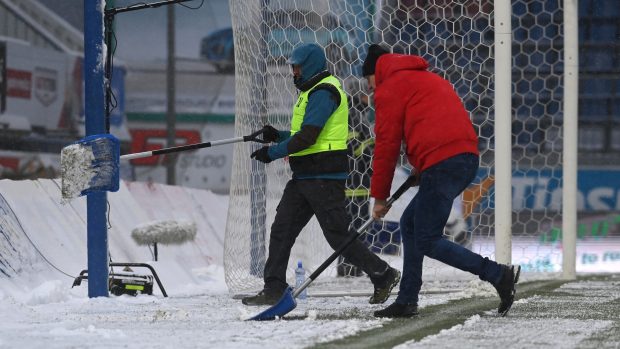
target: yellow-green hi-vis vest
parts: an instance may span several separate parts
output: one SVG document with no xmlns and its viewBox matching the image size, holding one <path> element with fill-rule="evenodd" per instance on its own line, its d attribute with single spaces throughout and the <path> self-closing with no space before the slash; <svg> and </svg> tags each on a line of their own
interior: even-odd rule
<svg viewBox="0 0 620 349">
<path fill-rule="evenodd" d="M 318 85 L 326 83 L 335 86 L 340 95 L 340 104 L 332 114 L 324 126 L 315 143 L 311 146 L 303 150 L 288 156 L 302 156 L 326 151 L 341 150 L 347 149 L 348 126 L 348 104 L 347 97 L 342 89 L 339 81 L 334 76 L 328 76 L 320 81 L 307 91 L 301 92 L 293 110 L 290 135 L 292 136 L 296 133 L 300 131 L 304 118 L 309 95 Z"/>
</svg>

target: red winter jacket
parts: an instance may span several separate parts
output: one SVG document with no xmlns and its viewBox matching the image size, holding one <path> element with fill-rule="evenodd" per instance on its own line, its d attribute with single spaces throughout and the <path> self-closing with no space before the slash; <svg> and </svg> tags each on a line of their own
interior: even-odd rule
<svg viewBox="0 0 620 349">
<path fill-rule="evenodd" d="M 478 140 L 469 116 L 461 100 L 450 83 L 438 75 L 428 71 L 428 62 L 418 55 L 384 54 L 377 61 L 375 80 L 376 86 L 374 97 L 376 114 L 375 125 L 376 140 L 373 161 L 373 173 L 371 181 L 371 196 L 377 199 L 386 199 L 389 195 L 395 168 L 400 154 L 401 142 L 405 141 L 408 161 L 419 173 L 439 162 L 458 154 L 467 153 L 478 154 Z"/>
</svg>

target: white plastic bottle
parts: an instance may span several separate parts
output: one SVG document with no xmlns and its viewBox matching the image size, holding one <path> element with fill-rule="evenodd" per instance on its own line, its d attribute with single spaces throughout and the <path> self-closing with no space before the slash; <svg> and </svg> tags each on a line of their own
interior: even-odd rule
<svg viewBox="0 0 620 349">
<path fill-rule="evenodd" d="M 301 260 L 298 263 L 296 270 L 295 268 L 296 289 L 300 287 L 305 281 L 305 269 L 303 268 Z M 301 300 L 305 300 L 307 297 L 307 289 L 305 289 L 298 295 L 297 299 Z"/>
</svg>

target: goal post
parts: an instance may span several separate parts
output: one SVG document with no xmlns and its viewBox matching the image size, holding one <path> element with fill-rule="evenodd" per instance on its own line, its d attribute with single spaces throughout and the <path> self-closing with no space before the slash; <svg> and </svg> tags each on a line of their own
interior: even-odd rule
<svg viewBox="0 0 620 349">
<path fill-rule="evenodd" d="M 512 129 L 512 101 L 511 97 L 512 59 L 512 40 L 511 7 L 510 0 L 494 0 L 495 27 L 494 40 L 494 72 L 495 90 L 494 99 L 495 111 L 494 116 L 495 126 L 494 130 L 495 140 L 494 168 L 495 188 L 495 208 L 494 212 L 495 220 L 495 258 L 498 263 L 510 264 L 512 260 L 512 187 L 511 183 L 512 175 Z"/>
<path fill-rule="evenodd" d="M 268 123 L 281 130 L 289 129 L 292 109 L 297 93 L 293 84 L 291 69 L 285 62 L 294 47 L 303 42 L 315 42 L 325 49 L 329 70 L 341 81 L 350 101 L 350 177 L 347 183 L 348 206 L 353 224 L 369 218 L 368 180 L 371 174 L 374 113 L 365 81 L 361 76 L 361 67 L 369 43 L 379 43 L 389 47 L 393 52 L 420 55 L 429 61 L 431 68 L 452 83 L 469 113 L 479 136 L 480 168 L 477 178 L 456 203 L 445 236 L 489 258 L 522 265 L 525 272 L 560 272 L 562 255 L 555 244 L 540 244 L 543 235 L 561 225 L 561 209 L 557 193 L 561 191 L 563 59 L 561 0 L 539 1 L 470 0 L 466 1 L 419 0 L 230 0 L 235 50 L 236 106 L 235 133 L 245 135 Z M 286 159 L 262 165 L 248 157 L 259 145 L 237 144 L 234 148 L 233 164 L 225 241 L 225 272 L 227 285 L 232 293 L 255 292 L 263 286 L 262 271 L 268 248 L 270 227 L 284 186 L 291 176 Z M 410 196 L 396 203 L 385 221 L 374 224 L 363 238 L 369 248 L 396 267 L 402 268 L 398 219 Z M 292 250 L 287 272 L 288 282 L 292 284 L 297 261 L 301 260 L 310 273 L 332 252 L 314 218 L 301 233 Z M 321 290 L 360 292 L 358 280 L 367 278 L 341 277 L 336 262 L 313 284 L 313 288 L 325 287 Z M 425 262 L 425 281 L 455 279 L 458 273 L 433 262 Z M 403 162 L 394 181 L 396 187 L 409 169 Z M 497 52 L 500 35 L 506 50 Z M 500 9 L 503 14 L 501 29 L 496 18 Z M 496 69 L 501 64 L 504 75 L 500 78 Z M 505 99 L 500 104 L 499 90 Z M 496 248 L 497 237 L 502 248 Z"/>
<path fill-rule="evenodd" d="M 578 0 L 564 0 L 564 12 L 563 16 L 564 24 L 564 74 L 565 88 L 563 105 L 564 110 L 563 167 L 562 190 L 563 194 L 562 209 L 563 252 L 562 267 L 563 279 L 576 279 L 576 251 L 577 229 L 577 158 L 578 152 L 576 139 L 578 139 L 578 90 L 579 80 L 578 57 Z"/>
<path fill-rule="evenodd" d="M 84 68 L 86 72 L 84 89 L 85 99 L 85 112 L 86 118 L 85 131 L 87 136 L 107 133 L 104 113 L 105 109 L 104 104 L 104 68 L 101 58 L 104 54 L 103 12 L 104 6 L 103 0 L 90 1 L 84 0 L 84 21 L 85 25 L 84 32 Z M 87 194 L 87 241 L 88 259 L 87 263 L 89 272 L 88 295 L 94 297 L 108 296 L 108 247 L 107 224 L 107 192 L 102 192 Z"/>
</svg>

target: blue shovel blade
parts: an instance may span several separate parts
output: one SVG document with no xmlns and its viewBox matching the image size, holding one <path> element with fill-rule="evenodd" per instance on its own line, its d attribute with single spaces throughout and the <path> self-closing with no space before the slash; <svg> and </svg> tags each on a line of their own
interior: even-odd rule
<svg viewBox="0 0 620 349">
<path fill-rule="evenodd" d="M 293 289 L 290 287 L 288 287 L 279 301 L 275 304 L 269 308 L 253 317 L 247 320 L 263 321 L 268 320 L 273 320 L 277 317 L 281 317 L 285 315 L 291 311 L 296 308 L 297 304 L 295 299 L 293 296 Z"/>
<path fill-rule="evenodd" d="M 61 164 L 62 192 L 63 198 L 72 198 L 92 193 L 108 191 L 119 191 L 119 171 L 120 143 L 118 139 L 110 134 L 98 134 L 86 137 L 73 143 L 69 146 L 63 148 L 61 152 Z"/>
</svg>

